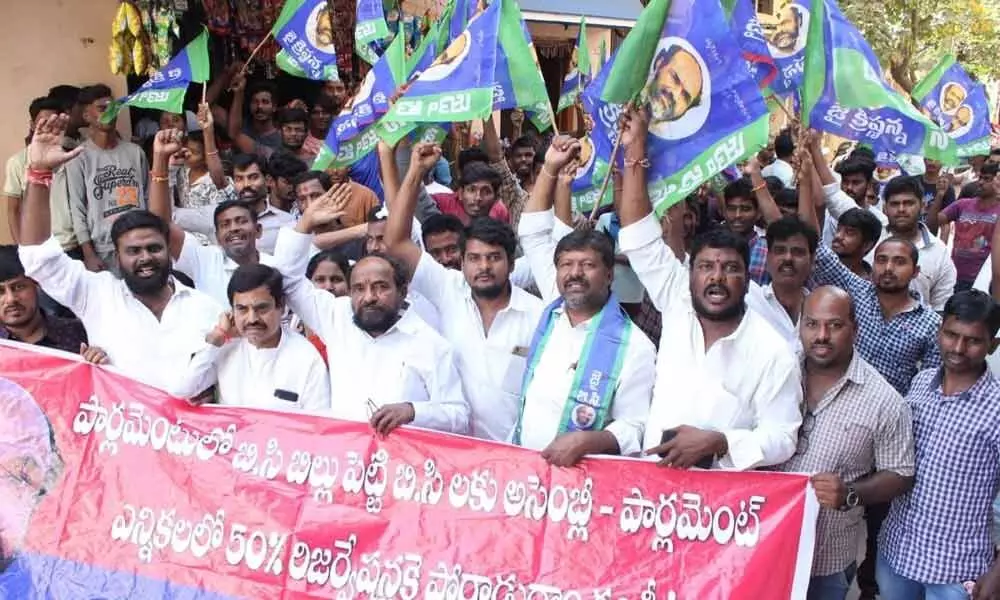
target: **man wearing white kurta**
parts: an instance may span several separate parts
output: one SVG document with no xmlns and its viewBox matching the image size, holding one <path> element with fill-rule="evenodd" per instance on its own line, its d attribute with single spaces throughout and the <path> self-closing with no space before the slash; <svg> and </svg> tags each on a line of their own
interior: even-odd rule
<svg viewBox="0 0 1000 600">
<path fill-rule="evenodd" d="M 513 285 L 511 279 L 517 240 L 509 225 L 489 218 L 477 219 L 460 232 L 461 270 L 448 269 L 421 249 L 412 239 L 410 227 L 416 207 L 418 192 L 426 174 L 436 164 L 440 154 L 439 148 L 428 144 L 417 144 L 413 150 L 409 169 L 395 198 L 384 231 L 384 243 L 389 253 L 403 261 L 413 273 L 411 288 L 434 304 L 440 313 L 449 317 L 443 322 L 441 333 L 454 345 L 464 392 L 471 409 L 470 433 L 476 437 L 498 441 L 507 441 L 515 424 L 519 409 L 520 388 L 525 366 L 524 353 L 530 343 L 543 307 L 538 298 Z"/>
<path fill-rule="evenodd" d="M 613 243 L 605 233 L 579 230 L 564 237 L 556 244 L 552 236 L 555 217 L 551 207 L 556 184 L 554 176 L 579 153 L 579 141 L 562 135 L 553 141 L 545 156 L 545 164 L 519 222 L 519 238 L 539 288 L 550 303 L 542 315 L 526 357 L 527 371 L 521 394 L 521 411 L 511 440 L 516 444 L 541 451 L 544 458 L 556 466 L 571 466 L 588 454 L 634 455 L 639 453 L 655 375 L 655 350 L 653 344 L 629 318 L 611 292 L 615 264 Z M 546 291 L 558 289 L 559 296 Z"/>
<path fill-rule="evenodd" d="M 273 268 L 259 264 L 239 267 L 233 274 L 228 287 L 232 311 L 221 316 L 219 324 L 206 336 L 206 346 L 193 356 L 187 372 L 170 391 L 175 396 L 187 398 L 217 384 L 219 404 L 283 411 L 305 411 L 318 413 L 330 407 L 330 396 L 327 368 L 317 349 L 304 337 L 282 326 L 282 317 L 285 312 L 282 275 Z"/>
<path fill-rule="evenodd" d="M 690 273 L 663 240 L 661 225 L 652 211 L 646 184 L 646 140 L 649 118 L 641 111 L 627 111 L 622 142 L 625 150 L 619 243 L 663 318 L 655 391 L 645 432 L 644 450 L 662 456 L 662 464 L 684 467 L 708 465 L 740 470 L 781 463 L 794 454 L 802 397 L 799 364 L 788 343 L 759 314 L 746 308 L 748 248 L 722 230 L 697 237 L 692 248 Z M 672 245 L 682 252 L 681 216 L 671 208 L 673 227 L 670 233 Z"/>
<path fill-rule="evenodd" d="M 462 393 L 452 346 L 410 310 L 405 308 L 406 284 L 405 266 L 387 256 L 375 255 L 364 257 L 352 268 L 349 297 L 337 298 L 325 291 L 316 289 L 304 276 L 309 254 L 312 230 L 326 219 L 336 218 L 338 212 L 322 200 L 310 203 L 295 228 L 284 228 L 279 234 L 274 259 L 283 276 L 287 303 L 307 327 L 318 335 L 329 350 L 329 368 L 331 391 L 331 415 L 343 419 L 371 422 L 376 431 L 384 434 L 401 425 L 411 423 L 416 426 L 446 432 L 467 433 L 470 410 Z"/>
</svg>

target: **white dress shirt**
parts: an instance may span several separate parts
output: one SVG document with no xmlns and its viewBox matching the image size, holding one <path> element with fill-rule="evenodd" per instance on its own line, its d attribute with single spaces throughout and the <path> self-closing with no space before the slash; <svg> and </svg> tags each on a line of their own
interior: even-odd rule
<svg viewBox="0 0 1000 600">
<path fill-rule="evenodd" d="M 239 266 L 235 261 L 228 257 L 220 246 L 202 246 L 192 233 L 185 233 L 184 242 L 179 257 L 173 266 L 176 270 L 189 276 L 199 290 L 209 295 L 222 306 L 230 306 L 227 290 L 230 279 Z M 274 267 L 273 256 L 259 251 L 259 263 Z"/>
<path fill-rule="evenodd" d="M 746 297 L 747 307 L 756 312 L 778 333 L 786 340 L 792 350 L 797 353 L 801 348 L 801 342 L 797 323 L 793 321 L 791 316 L 777 297 L 771 283 L 762 286 L 750 280 Z M 803 298 L 808 296 L 809 290 L 803 288 Z"/>
<path fill-rule="evenodd" d="M 488 332 L 484 331 L 483 321 L 463 272 L 448 269 L 438 263 L 428 254 L 423 253 L 412 279 L 412 292 L 419 292 L 449 318 L 442 324 L 441 334 L 454 346 L 464 393 L 471 410 L 470 433 L 479 438 L 505 442 L 514 428 L 520 407 L 520 390 L 525 368 L 525 351 L 529 347 L 543 307 L 540 299 L 513 285 L 509 304 L 496 315 Z"/>
<path fill-rule="evenodd" d="M 412 310 L 405 310 L 401 317 L 386 333 L 374 338 L 354 324 L 351 299 L 347 297 L 336 298 L 327 291 L 317 289 L 304 276 L 311 236 L 286 228 L 279 233 L 274 259 L 283 275 L 287 302 L 302 322 L 320 337 L 328 349 L 332 417 L 367 422 L 372 415 L 369 400 L 377 407 L 397 403 L 412 403 L 415 415 L 413 425 L 438 431 L 466 433 L 468 429 L 469 407 L 463 395 L 451 345 L 428 325 Z"/>
<path fill-rule="evenodd" d="M 87 271 L 82 262 L 69 258 L 55 239 L 51 238 L 43 244 L 35 246 L 21 246 L 18 251 L 27 276 L 38 282 L 46 293 L 75 313 L 85 325 L 90 345 L 102 348 L 107 354 L 112 365 L 127 376 L 162 390 L 168 390 L 174 379 L 186 369 L 191 355 L 204 346 L 205 335 L 217 324 L 223 308 L 204 293 L 187 287 L 171 277 L 174 292 L 159 319 L 134 296 L 125 283 L 107 272 L 95 273 Z"/>
<path fill-rule="evenodd" d="M 259 251 L 270 254 L 274 253 L 277 238 L 279 230 L 286 226 L 294 226 L 296 222 L 295 218 L 289 213 L 271 205 L 268 199 L 262 212 L 258 214 L 258 222 L 261 226 L 262 230 L 262 235 L 257 241 L 257 247 Z"/>
<path fill-rule="evenodd" d="M 191 359 L 187 372 L 177 379 L 169 391 L 177 397 L 190 398 L 217 383 L 219 405 L 259 408 L 286 412 L 305 411 L 316 413 L 329 411 L 330 393 L 327 368 L 317 349 L 302 335 L 283 329 L 276 348 L 257 348 L 244 339 L 233 339 L 220 348 L 207 343 Z"/>
<path fill-rule="evenodd" d="M 655 391 L 645 434 L 644 449 L 659 445 L 663 431 L 683 425 L 722 432 L 728 442 L 728 454 L 719 461 L 717 466 L 742 470 L 781 463 L 793 455 L 796 446 L 802 398 L 800 367 L 787 342 L 755 310 L 747 310 L 736 330 L 705 349 L 704 332 L 692 304 L 689 286 L 689 272 L 662 240 L 662 230 L 655 216 L 650 214 L 641 221 L 621 229 L 619 236 L 621 247 L 663 318 Z"/>
<path fill-rule="evenodd" d="M 786 188 L 794 188 L 795 181 L 794 170 L 792 166 L 787 162 L 781 159 L 776 159 L 772 163 L 764 167 L 761 171 L 762 177 L 774 176 L 778 178 Z"/>
<path fill-rule="evenodd" d="M 945 302 L 953 293 L 957 278 L 957 271 L 951 258 L 951 253 L 944 241 L 929 232 L 924 224 L 918 224 L 918 237 L 912 240 L 919 252 L 918 264 L 920 271 L 910 285 L 910 289 L 918 294 L 922 303 L 939 312 L 943 311 Z M 831 243 L 840 216 L 852 208 L 857 208 L 856 203 L 835 184 L 823 186 L 828 212 L 827 230 L 831 230 L 828 219 L 833 218 L 833 224 L 830 236 Z M 870 264 L 874 264 L 875 250 L 881 242 L 892 235 L 888 229 L 888 217 L 873 207 L 869 207 L 869 211 L 879 217 L 883 224 L 883 229 L 879 241 L 865 259 Z M 826 229 L 823 236 L 826 244 Z"/>
<path fill-rule="evenodd" d="M 526 389 L 522 421 L 521 446 L 542 451 L 558 434 L 582 351 L 591 326 L 597 326 L 592 319 L 574 326 L 561 308 L 552 314 L 555 321 L 548 341 L 536 366 L 533 378 Z M 631 329 L 610 409 L 609 420 L 614 420 L 604 428 L 616 437 L 622 455 L 636 455 L 642 448 L 643 430 L 648 416 L 655 377 L 656 350 L 653 344 L 630 319 L 626 325 Z M 554 216 L 552 211 L 522 213 L 518 229 L 519 238 L 547 304 L 558 298 L 554 252 L 557 240 L 553 234 Z"/>
</svg>

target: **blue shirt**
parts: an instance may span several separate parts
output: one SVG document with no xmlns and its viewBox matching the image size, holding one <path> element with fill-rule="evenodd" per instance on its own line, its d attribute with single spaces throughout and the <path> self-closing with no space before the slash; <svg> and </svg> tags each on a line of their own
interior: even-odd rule
<svg viewBox="0 0 1000 600">
<path fill-rule="evenodd" d="M 988 571 L 993 561 L 993 545 L 991 536 L 992 504 L 1000 483 L 1000 382 L 988 368 L 970 389 L 957 395 L 945 396 L 942 389 L 942 370 L 930 369 L 917 374 L 907 399 L 912 412 L 915 446 L 915 477 L 913 490 L 893 500 L 879 540 L 880 553 L 896 573 L 913 580 L 928 584 L 952 584 L 975 580 Z"/>
</svg>

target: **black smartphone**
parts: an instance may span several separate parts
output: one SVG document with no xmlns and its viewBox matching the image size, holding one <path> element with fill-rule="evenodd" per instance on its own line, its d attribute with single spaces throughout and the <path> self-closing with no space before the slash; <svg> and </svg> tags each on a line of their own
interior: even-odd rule
<svg viewBox="0 0 1000 600">
<path fill-rule="evenodd" d="M 698 468 L 707 470 L 713 467 L 713 456 L 708 456 L 698 461 L 694 466 Z M 664 430 L 661 436 L 660 445 L 664 444 L 676 437 L 676 430 Z M 661 458 L 666 457 L 664 453 L 658 454 Z"/>
</svg>

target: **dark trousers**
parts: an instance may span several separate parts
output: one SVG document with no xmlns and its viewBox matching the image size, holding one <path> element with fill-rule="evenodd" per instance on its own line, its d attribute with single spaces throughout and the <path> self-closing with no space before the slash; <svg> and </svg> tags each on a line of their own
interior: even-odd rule
<svg viewBox="0 0 1000 600">
<path fill-rule="evenodd" d="M 883 522 L 888 514 L 890 505 L 886 503 L 866 506 L 866 516 L 867 536 L 865 557 L 857 572 L 858 585 L 862 593 L 868 592 L 871 596 L 877 593 L 878 587 L 875 576 L 877 560 L 877 541 Z"/>
</svg>

